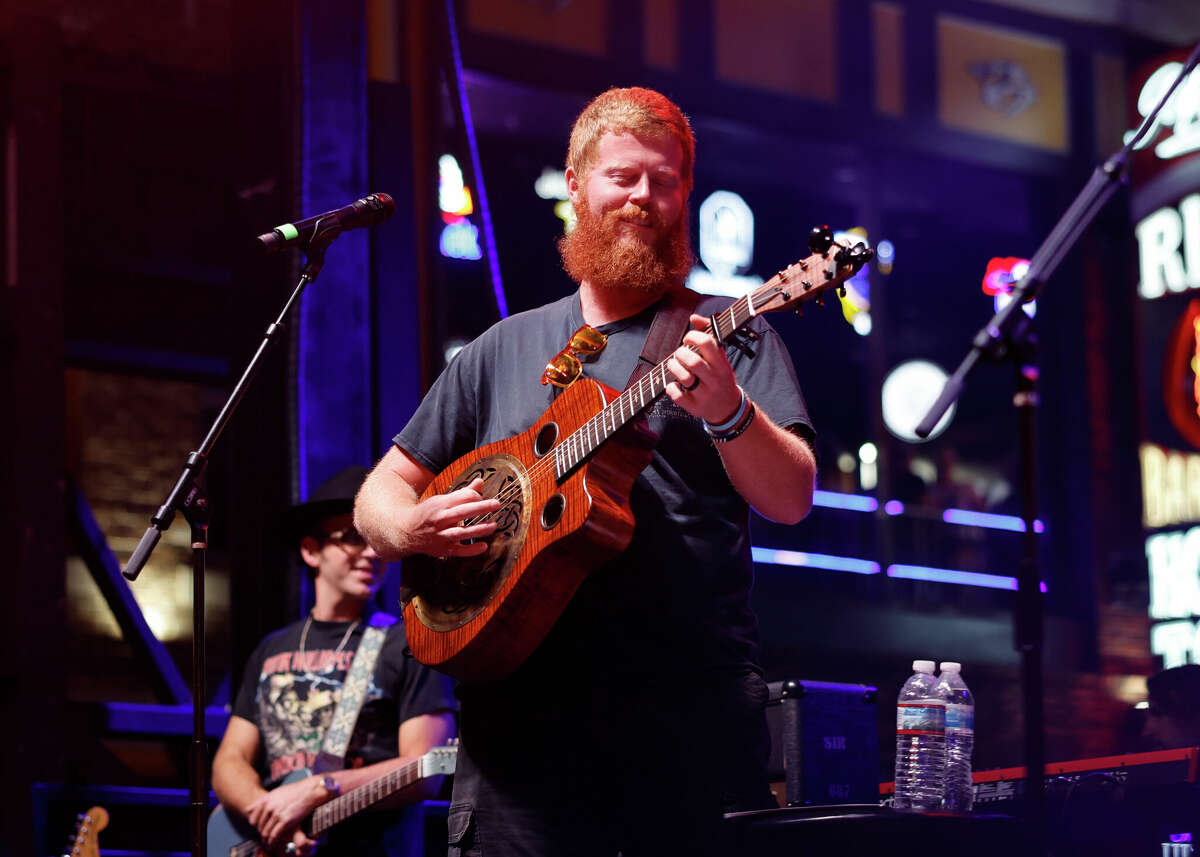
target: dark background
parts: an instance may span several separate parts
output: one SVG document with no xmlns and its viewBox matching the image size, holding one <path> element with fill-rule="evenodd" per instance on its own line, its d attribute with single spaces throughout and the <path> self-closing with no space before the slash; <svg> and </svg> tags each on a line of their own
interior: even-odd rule
<svg viewBox="0 0 1200 857">
<path fill-rule="evenodd" d="M 475 336 L 498 318 L 488 261 L 448 260 L 437 253 L 436 156 L 454 153 L 473 192 L 485 184 L 508 311 L 530 309 L 571 289 L 554 247 L 563 225 L 532 185 L 545 168 L 561 168 L 571 121 L 590 97 L 610 85 L 651 85 L 675 99 L 691 117 L 699 143 L 693 210 L 714 189 L 737 191 L 756 213 L 753 274 L 765 278 L 803 255 L 811 226 L 862 227 L 897 247 L 893 272 L 871 274 L 873 333 L 858 337 L 834 305 L 770 319 L 789 343 L 817 430 L 821 489 L 905 499 L 903 516 L 819 508 L 796 528 L 754 520 L 757 546 L 1013 576 L 1022 551 L 1020 534 L 941 523 L 940 510 L 954 505 L 1018 516 L 1020 468 L 1011 366 L 982 366 L 974 374 L 946 433 L 919 447 L 894 439 L 880 423 L 878 389 L 890 367 L 920 357 L 951 371 L 993 309 L 979 285 L 989 258 L 1031 255 L 1124 129 L 1124 91 L 1106 88 L 1095 58 L 1120 61 L 1127 71 L 1187 40 L 1188 3 L 1166 4 L 1134 28 L 1120 12 L 1068 19 L 984 2 L 903 2 L 906 111 L 900 118 L 875 111 L 871 2 L 835 2 L 838 96 L 826 103 L 723 81 L 715 68 L 714 0 L 687 4 L 678 17 L 676 69 L 645 62 L 643 16 L 660 3 L 612 0 L 603 56 L 523 43 L 471 27 L 470 3 L 455 3 L 463 69 L 455 69 L 443 3 L 189 0 L 164 4 L 9 1 L 0 12 L 0 116 L 5 134 L 0 351 L 5 402 L 0 531 L 12 551 L 0 697 L 12 766 L 1 828 L 19 834 L 11 854 L 46 848 L 79 807 L 127 800 L 131 818 L 145 786 L 171 807 L 130 834 L 115 821 L 106 847 L 182 850 L 192 610 L 187 526 L 178 519 L 138 582 L 123 590 L 112 569 L 124 562 L 291 291 L 301 263 L 291 255 L 257 257 L 249 239 L 270 227 L 382 189 L 397 198 L 397 216 L 371 232 L 342 236 L 214 451 L 206 480 L 214 511 L 207 583 L 207 686 L 214 738 L 245 656 L 262 634 L 302 614 L 305 596 L 296 561 L 273 534 L 279 512 L 344 463 L 374 461 L 443 364 L 446 343 Z M 1136 444 L 1145 433 L 1143 366 L 1157 353 L 1138 328 L 1137 263 L 1127 193 L 1117 193 L 1038 300 L 1042 407 L 1038 411 L 1039 562 L 1045 582 L 1048 758 L 1073 759 L 1141 749 L 1128 718 L 1157 662 L 1150 655 Z M 880 780 L 891 778 L 891 701 L 916 657 L 959 660 L 978 699 L 977 769 L 1021 763 L 1020 694 L 1011 623 L 1013 592 L 759 563 L 756 593 L 768 677 L 864 683 L 879 687 Z M 945 13 L 1058 40 L 1066 51 L 1069 151 L 1059 154 L 942 127 L 937 118 L 933 25 Z M 879 447 L 879 487 L 865 492 L 836 462 L 868 441 Z M 476 175 L 458 94 L 467 92 L 483 174 Z M 915 455 L 939 466 L 935 484 L 914 483 L 907 467 Z M 985 503 L 968 484 L 1010 487 Z M 394 607 L 395 578 L 382 606 Z"/>
</svg>

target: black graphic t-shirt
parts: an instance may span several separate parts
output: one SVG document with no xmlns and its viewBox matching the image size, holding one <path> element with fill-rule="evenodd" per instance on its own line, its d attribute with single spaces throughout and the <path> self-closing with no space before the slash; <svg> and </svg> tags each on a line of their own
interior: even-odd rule
<svg viewBox="0 0 1200 857">
<path fill-rule="evenodd" d="M 264 783 L 272 784 L 296 769 L 311 767 L 322 746 L 355 653 L 366 628 L 362 622 L 346 637 L 352 623 L 312 621 L 300 651 L 303 620 L 266 636 L 249 658 L 232 713 L 257 725 L 265 749 L 258 768 Z M 419 715 L 456 709 L 451 682 L 405 654 L 407 644 L 402 621 L 389 626 L 346 755 L 346 767 L 360 767 L 398 756 L 398 729 L 401 722 Z"/>
</svg>

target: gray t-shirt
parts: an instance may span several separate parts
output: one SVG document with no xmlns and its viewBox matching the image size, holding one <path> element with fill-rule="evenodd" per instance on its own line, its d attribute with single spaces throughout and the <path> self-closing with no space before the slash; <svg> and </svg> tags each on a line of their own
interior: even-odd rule
<svg viewBox="0 0 1200 857">
<path fill-rule="evenodd" d="M 545 641 L 518 673 L 551 674 L 583 669 L 591 682 L 630 677 L 650 678 L 758 665 L 758 630 L 748 599 L 753 580 L 748 529 L 748 506 L 732 486 L 713 443 L 699 422 L 663 395 L 646 410 L 650 426 L 660 437 L 651 463 L 638 478 L 629 497 L 637 526 L 628 550 L 590 575 Z M 559 388 L 539 383 L 545 366 L 583 321 L 577 292 L 551 304 L 513 316 L 494 325 L 455 356 L 394 442 L 435 474 L 482 445 L 516 435 L 530 427 L 550 404 Z M 748 325 L 759 335 L 753 360 L 732 346 L 727 350 L 738 379 L 748 396 L 777 423 L 811 438 L 812 430 L 790 356 L 777 333 L 760 316 Z M 584 374 L 619 391 L 624 388 L 638 360 L 658 305 L 629 318 L 600 327 L 609 338 L 602 353 L 584 362 Z M 696 311 L 707 316 L 730 305 L 729 298 L 703 297 Z"/>
</svg>

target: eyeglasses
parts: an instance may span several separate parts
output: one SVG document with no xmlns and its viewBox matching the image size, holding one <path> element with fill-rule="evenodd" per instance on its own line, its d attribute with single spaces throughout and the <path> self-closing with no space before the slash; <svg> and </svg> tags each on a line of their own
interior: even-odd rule
<svg viewBox="0 0 1200 857">
<path fill-rule="evenodd" d="M 547 364 L 541 379 L 541 384 L 552 384 L 561 388 L 565 388 L 578 379 L 582 372 L 581 358 L 590 358 L 601 352 L 606 345 L 607 336 L 589 325 L 584 324 L 571 336 L 567 346 L 561 351 Z"/>
<path fill-rule="evenodd" d="M 343 530 L 327 533 L 322 536 L 322 542 L 334 542 L 345 549 L 352 550 L 362 550 L 367 547 L 367 543 L 363 536 L 352 526 Z"/>
</svg>

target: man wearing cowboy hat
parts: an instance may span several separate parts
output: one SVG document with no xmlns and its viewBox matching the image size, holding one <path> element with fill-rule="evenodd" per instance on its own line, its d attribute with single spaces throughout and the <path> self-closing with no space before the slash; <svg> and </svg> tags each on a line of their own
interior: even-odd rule
<svg viewBox="0 0 1200 857">
<path fill-rule="evenodd" d="M 454 704 L 450 682 L 407 656 L 403 624 L 373 608 L 372 603 L 382 581 L 385 566 L 355 530 L 352 521 L 353 499 L 367 472 L 363 467 L 347 467 L 319 486 L 305 503 L 290 509 L 283 524 L 289 543 L 297 546 L 313 580 L 315 603 L 309 616 L 263 638 L 249 659 L 231 717 L 213 763 L 212 784 L 224 808 L 251 825 L 259 841 L 272 848 L 307 854 L 315 844 L 299 827 L 316 807 L 342 793 L 366 784 L 442 745 L 454 734 Z M 322 759 L 318 767 L 335 769 L 290 780 L 269 790 L 264 786 L 302 769 L 312 770 L 327 742 L 326 735 L 355 657 L 369 626 L 385 635 L 342 759 Z M 387 831 L 397 820 L 394 813 L 366 813 L 333 827 L 321 853 L 388 854 Z M 441 779 L 431 777 L 401 791 L 388 805 L 414 802 L 435 796 Z"/>
</svg>

